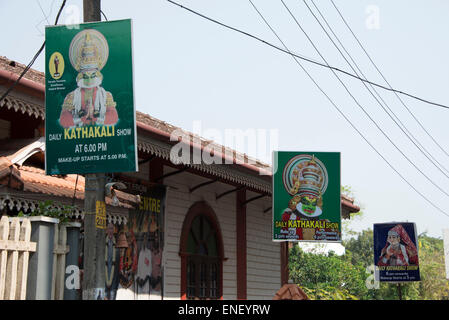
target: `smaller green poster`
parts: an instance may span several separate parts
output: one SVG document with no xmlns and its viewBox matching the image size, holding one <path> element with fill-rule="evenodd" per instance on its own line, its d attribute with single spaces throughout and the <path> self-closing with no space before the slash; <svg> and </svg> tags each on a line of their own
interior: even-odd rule
<svg viewBox="0 0 449 320">
<path fill-rule="evenodd" d="M 46 141 L 46 173 L 50 175 L 76 173 L 80 174 L 87 173 L 137 171 L 137 144 L 133 82 L 132 39 L 132 28 L 131 19 L 114 21 L 86 23 L 78 25 L 48 26 L 45 31 L 46 45 L 45 85 L 46 89 L 45 103 L 46 109 L 45 129 Z"/>
<path fill-rule="evenodd" d="M 341 205 L 340 182 L 340 152 L 306 152 L 274 151 L 273 156 L 274 173 L 273 178 L 273 192 L 272 196 L 273 202 L 272 210 L 273 216 L 273 241 L 305 241 L 328 242 L 341 242 Z"/>
</svg>

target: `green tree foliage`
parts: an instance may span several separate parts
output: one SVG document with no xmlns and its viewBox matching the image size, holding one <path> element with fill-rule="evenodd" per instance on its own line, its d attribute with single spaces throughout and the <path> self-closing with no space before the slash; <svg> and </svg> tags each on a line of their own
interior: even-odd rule
<svg viewBox="0 0 449 320">
<path fill-rule="evenodd" d="M 40 201 L 37 208 L 29 214 L 24 214 L 21 210 L 18 214 L 19 217 L 34 216 L 45 216 L 59 219 L 60 223 L 64 224 L 69 222 L 70 220 L 68 217 L 75 211 L 76 207 L 68 205 L 63 205 L 62 209 L 58 208 L 54 205 L 53 201 L 49 200 L 44 201 Z"/>
<path fill-rule="evenodd" d="M 419 293 L 419 299 L 432 300 L 440 299 L 449 300 L 449 281 L 445 277 L 445 270 L 444 253 L 443 240 L 431 237 L 424 233 L 419 236 L 419 253 L 421 277 L 421 281 L 415 284 L 415 288 Z"/>
<path fill-rule="evenodd" d="M 350 255 L 352 265 L 355 265 L 360 263 L 366 268 L 374 263 L 374 256 L 373 235 L 373 231 L 368 229 L 369 230 L 364 230 L 358 234 L 356 238 L 351 238 L 343 242 L 343 246 L 345 247 L 347 255 Z"/>
<path fill-rule="evenodd" d="M 299 284 L 312 299 L 340 299 L 357 299 L 365 294 L 366 288 L 364 284 L 365 271 L 358 266 L 354 266 L 331 252 L 327 255 L 311 253 L 306 253 L 297 245 L 290 249 L 289 261 L 290 277 L 294 283 Z"/>
<path fill-rule="evenodd" d="M 385 283 L 380 283 L 378 289 L 367 286 L 367 280 L 372 274 L 368 273 L 367 268 L 374 265 L 373 238 L 373 230 L 363 230 L 350 239 L 343 242 L 347 252 L 342 256 L 338 256 L 331 252 L 327 254 L 306 253 L 299 246 L 295 245 L 290 249 L 289 262 L 290 277 L 293 281 L 301 286 L 311 299 L 338 300 L 354 299 L 373 300 L 395 300 L 400 298 L 397 284 Z M 430 237 L 422 233 L 418 238 L 419 242 L 419 253 L 421 281 L 401 284 L 402 299 L 407 300 L 449 300 L 449 282 L 445 277 L 445 270 L 443 244 L 441 239 Z"/>
</svg>

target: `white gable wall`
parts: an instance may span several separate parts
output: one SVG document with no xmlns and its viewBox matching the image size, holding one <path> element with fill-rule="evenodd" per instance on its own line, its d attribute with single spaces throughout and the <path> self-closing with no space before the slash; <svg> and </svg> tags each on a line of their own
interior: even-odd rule
<svg viewBox="0 0 449 320">
<path fill-rule="evenodd" d="M 181 265 L 181 259 L 179 255 L 179 244 L 183 222 L 188 210 L 195 202 L 202 201 L 206 201 L 213 209 L 217 217 L 221 230 L 223 238 L 225 260 L 223 264 L 223 299 L 236 299 L 236 247 L 235 204 L 236 194 L 234 193 L 225 196 L 216 201 L 215 195 L 221 193 L 234 187 L 220 183 L 216 183 L 196 190 L 192 193 L 189 193 L 189 188 L 205 181 L 205 179 L 188 173 L 183 173 L 164 179 L 164 184 L 174 187 L 168 189 L 165 226 L 166 231 L 164 252 L 165 258 L 164 264 L 165 274 L 164 282 L 165 290 L 165 295 L 164 299 L 180 299 Z"/>
<path fill-rule="evenodd" d="M 281 286 L 281 277 L 280 242 L 271 242 L 272 234 L 272 215 L 271 211 L 264 213 L 264 209 L 271 207 L 271 201 L 266 201 L 264 197 L 263 200 L 257 200 L 247 205 L 247 300 L 258 299 L 272 299 Z M 247 198 L 253 197 L 248 195 Z"/>
<path fill-rule="evenodd" d="M 220 225 L 224 244 L 224 254 L 226 259 L 223 263 L 223 300 L 233 300 L 237 299 L 236 270 L 236 192 L 232 193 L 215 200 L 216 195 L 232 189 L 233 186 L 218 182 L 201 188 L 190 193 L 189 188 L 206 181 L 207 179 L 185 172 L 164 179 L 164 184 L 168 185 L 167 202 L 165 220 L 164 275 L 164 299 L 180 299 L 181 265 L 181 259 L 179 255 L 179 244 L 183 222 L 189 208 L 197 201 L 206 201 L 213 209 Z M 263 209 L 271 206 L 271 201 L 264 198 L 247 204 L 247 299 L 272 299 L 275 294 L 280 287 L 280 244 L 271 242 L 271 211 L 263 214 Z M 164 166 L 164 174 L 174 170 Z"/>
</svg>

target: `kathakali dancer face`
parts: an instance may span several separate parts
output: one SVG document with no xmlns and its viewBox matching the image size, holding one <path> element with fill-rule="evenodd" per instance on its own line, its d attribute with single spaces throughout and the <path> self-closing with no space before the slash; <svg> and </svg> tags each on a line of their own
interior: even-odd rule
<svg viewBox="0 0 449 320">
<path fill-rule="evenodd" d="M 323 163 L 314 156 L 303 154 L 293 158 L 284 166 L 283 179 L 285 189 L 293 196 L 291 203 L 296 203 L 296 208 L 304 217 L 316 217 L 322 214 L 322 196 L 326 190 L 328 182 L 328 177 L 326 169 Z"/>
<path fill-rule="evenodd" d="M 76 80 L 78 88 L 71 92 L 65 97 L 60 117 L 60 124 L 65 128 L 77 127 L 87 125 L 113 125 L 117 123 L 118 119 L 118 115 L 112 94 L 101 87 L 103 80 L 102 69 L 106 64 L 109 54 L 109 49 L 108 44 L 104 36 L 98 31 L 94 29 L 86 29 L 75 35 L 71 42 L 69 50 L 69 55 L 70 61 L 73 67 L 78 73 Z"/>
<path fill-rule="evenodd" d="M 317 201 L 318 200 L 316 197 L 310 196 L 305 196 L 301 198 L 301 205 L 302 211 L 306 213 L 311 214 L 315 213 L 316 209 Z"/>
</svg>

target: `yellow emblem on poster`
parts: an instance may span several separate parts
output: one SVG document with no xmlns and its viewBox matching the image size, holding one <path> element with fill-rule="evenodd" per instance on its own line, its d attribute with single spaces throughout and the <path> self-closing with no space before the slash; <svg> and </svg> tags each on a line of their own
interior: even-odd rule
<svg viewBox="0 0 449 320">
<path fill-rule="evenodd" d="M 95 218 L 96 224 L 96 228 L 102 229 L 106 229 L 106 205 L 104 201 L 96 201 L 96 220 Z"/>
<path fill-rule="evenodd" d="M 53 79 L 57 80 L 61 78 L 64 72 L 64 69 L 65 65 L 64 60 L 62 54 L 58 52 L 54 52 L 51 56 L 49 62 L 49 71 Z"/>
</svg>

